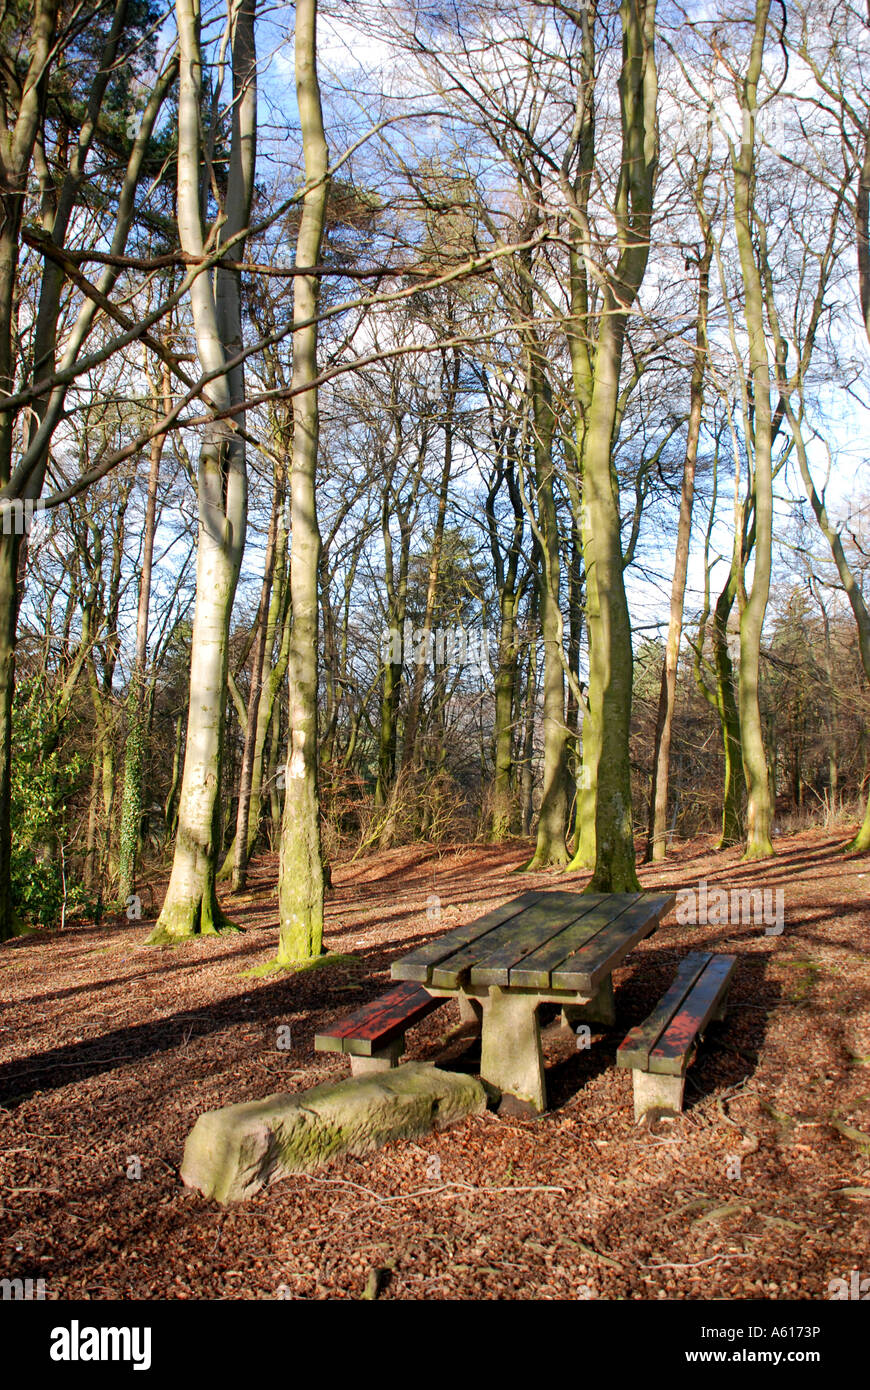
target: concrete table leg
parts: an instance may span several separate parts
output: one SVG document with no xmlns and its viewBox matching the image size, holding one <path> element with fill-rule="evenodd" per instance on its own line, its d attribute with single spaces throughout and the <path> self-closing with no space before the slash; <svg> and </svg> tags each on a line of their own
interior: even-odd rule
<svg viewBox="0 0 870 1390">
<path fill-rule="evenodd" d="M 616 1020 L 612 975 L 608 975 L 600 984 L 595 994 L 587 1004 L 579 1005 L 567 1005 L 562 1008 L 562 1024 L 572 1028 L 581 1023 L 595 1023 L 613 1027 Z"/>
<path fill-rule="evenodd" d="M 546 1089 L 540 1035 L 536 1013 L 539 1001 L 535 997 L 504 991 L 493 985 L 483 1002 L 481 1065 L 481 1078 L 495 1086 L 506 1096 L 511 1096 L 539 1114 L 546 1110 Z"/>
<path fill-rule="evenodd" d="M 479 1000 L 471 997 L 460 991 L 457 996 L 461 1024 L 475 1024 L 480 1025 L 482 1017 L 482 1006 Z"/>
</svg>

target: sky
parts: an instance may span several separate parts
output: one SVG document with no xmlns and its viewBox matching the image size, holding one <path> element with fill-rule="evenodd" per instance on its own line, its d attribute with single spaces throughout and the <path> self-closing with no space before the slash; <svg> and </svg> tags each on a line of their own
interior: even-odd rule
<svg viewBox="0 0 870 1390">
<path fill-rule="evenodd" d="M 367 33 L 354 23 L 348 10 L 322 15 L 319 20 L 319 61 L 328 131 L 333 154 L 343 147 L 335 132 L 352 139 L 381 114 L 377 101 L 380 94 L 421 109 L 433 101 L 420 74 L 412 75 L 406 59 L 383 37 Z M 868 437 L 868 406 L 845 385 L 850 371 L 820 387 L 814 418 L 834 458 L 828 496 L 833 510 L 846 507 L 851 497 L 870 494 L 870 473 L 865 442 Z M 263 71 L 260 84 L 262 117 L 260 166 L 267 174 L 272 160 L 287 161 L 288 145 L 285 132 L 296 125 L 291 10 L 270 12 L 262 22 L 258 41 Z M 669 526 L 660 513 L 642 533 L 637 565 L 628 570 L 626 581 L 633 621 L 639 636 L 666 624 L 676 522 L 675 504 Z M 764 138 L 774 150 L 786 147 L 789 119 L 808 93 L 811 77 L 807 68 L 793 61 L 786 96 L 769 107 L 759 124 Z M 687 618 L 699 609 L 703 591 L 703 558 L 699 541 L 707 520 L 700 496 L 696 513 L 686 603 Z M 777 484 L 776 529 L 780 535 L 787 531 L 795 497 L 802 492 L 795 465 L 790 465 Z M 686 134 L 699 118 L 672 90 L 662 87 L 659 113 L 664 127 L 678 117 Z M 730 478 L 726 474 L 720 487 L 721 518 L 713 533 L 713 550 L 730 556 L 731 537 Z M 838 345 L 842 359 L 867 367 L 868 347 L 855 319 L 843 331 Z M 679 257 L 652 258 L 643 295 L 648 299 L 665 288 Z M 715 111 L 719 140 L 736 132 L 735 100 L 718 92 Z M 446 135 L 440 117 L 413 124 L 414 139 L 435 147 Z M 250 585 L 256 586 L 262 544 L 253 536 L 244 566 Z M 824 446 L 815 440 L 810 449 L 814 472 L 822 478 L 828 463 Z M 500 67 L 498 14 L 494 14 L 488 68 Z M 719 5 L 698 3 L 689 7 L 695 19 L 717 15 Z M 728 347 L 722 326 L 713 327 L 718 351 Z M 354 345 L 364 348 L 368 331 L 364 327 Z M 712 580 L 714 596 L 722 576 L 716 570 Z M 366 156 L 359 156 L 356 166 L 365 172 Z M 703 136 L 703 124 L 693 134 Z"/>
</svg>

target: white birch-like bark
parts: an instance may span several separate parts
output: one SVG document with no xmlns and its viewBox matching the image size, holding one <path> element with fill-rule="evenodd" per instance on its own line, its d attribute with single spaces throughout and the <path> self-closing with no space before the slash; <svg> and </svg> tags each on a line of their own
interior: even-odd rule
<svg viewBox="0 0 870 1390">
<path fill-rule="evenodd" d="M 215 887 L 220 835 L 219 794 L 221 781 L 230 617 L 244 545 L 248 507 L 243 413 L 234 421 L 217 421 L 205 428 L 200 454 L 198 495 L 199 517 L 195 607 L 192 637 L 188 723 L 173 865 L 163 908 L 149 943 L 178 941 L 197 932 L 209 934 L 229 925 L 218 906 Z M 180 58 L 179 98 L 178 225 L 182 249 L 195 257 L 205 251 L 200 198 L 202 66 L 199 0 L 176 0 Z M 248 224 L 253 189 L 256 136 L 255 0 L 234 0 L 230 14 L 234 101 L 230 165 L 221 239 L 226 242 Z M 242 345 L 239 271 L 221 267 L 213 289 L 211 278 L 203 273 L 192 282 L 190 295 L 198 354 L 203 371 L 219 373 L 209 387 L 209 399 L 218 410 L 245 400 L 244 367 L 220 371 Z M 244 239 L 235 244 L 227 259 L 238 261 L 244 253 Z"/>
<path fill-rule="evenodd" d="M 291 581 L 292 625 L 289 667 L 289 740 L 280 858 L 279 889 L 280 937 L 277 964 L 284 965 L 317 957 L 322 949 L 324 877 L 322 864 L 317 759 L 318 577 L 320 545 L 316 506 L 316 471 L 319 435 L 318 388 L 303 389 L 317 376 L 317 325 L 318 277 L 302 275 L 294 278 L 294 321 L 308 324 L 293 333 L 293 405 L 294 427 L 291 481 Z M 318 264 L 328 198 L 328 151 L 325 137 L 316 64 L 316 0 L 296 0 L 295 80 L 302 135 L 306 185 L 296 249 L 296 263 L 304 267 Z"/>
</svg>

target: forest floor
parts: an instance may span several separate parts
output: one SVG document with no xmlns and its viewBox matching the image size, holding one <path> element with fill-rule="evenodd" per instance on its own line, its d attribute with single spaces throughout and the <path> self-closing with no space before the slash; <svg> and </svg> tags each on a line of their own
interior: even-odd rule
<svg viewBox="0 0 870 1390">
<path fill-rule="evenodd" d="M 784 931 L 767 935 L 763 923 L 679 926 L 673 911 L 615 974 L 619 1027 L 594 1034 L 591 1049 L 578 1051 L 573 1034 L 554 1025 L 543 1034 L 550 1108 L 540 1119 L 503 1118 L 491 1112 L 415 1142 L 396 1143 L 366 1158 L 343 1158 L 315 1175 L 283 1179 L 240 1206 L 222 1208 L 181 1186 L 178 1171 L 186 1136 L 202 1111 L 344 1076 L 346 1059 L 313 1051 L 313 1033 L 385 988 L 391 962 L 433 934 L 471 919 L 529 887 L 585 884 L 582 877 L 549 873 L 515 876 L 529 845 L 408 847 L 333 867 L 325 945 L 355 959 L 299 973 L 251 979 L 245 972 L 271 958 L 276 944 L 275 859 L 256 860 L 247 894 L 223 903 L 245 932 L 171 948 L 146 948 L 147 921 L 86 924 L 15 939 L 0 950 L 0 1278 L 43 1278 L 48 1298 L 225 1299 L 360 1298 L 371 1269 L 382 1271 L 380 1298 L 827 1299 L 829 1284 L 870 1259 L 870 856 L 843 856 L 841 836 L 812 831 L 779 838 L 774 860 L 743 866 L 736 851 L 715 852 L 712 839 L 693 841 L 639 874 L 646 889 L 759 887 L 783 892 Z M 711 1029 L 687 1078 L 685 1114 L 647 1127 L 633 1124 L 631 1074 L 614 1066 L 615 1051 L 627 1028 L 647 1016 L 690 946 L 739 954 L 727 1021 Z M 408 1059 L 432 1059 L 458 1015 L 452 1001 L 408 1034 Z M 279 1028 L 289 1023 L 292 1050 L 278 1050 Z M 441 921 L 426 911 L 432 893 L 441 899 Z"/>
</svg>

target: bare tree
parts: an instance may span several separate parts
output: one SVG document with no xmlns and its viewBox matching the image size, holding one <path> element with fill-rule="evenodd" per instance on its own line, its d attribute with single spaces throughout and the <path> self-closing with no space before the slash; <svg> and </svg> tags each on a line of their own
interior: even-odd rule
<svg viewBox="0 0 870 1390">
<path fill-rule="evenodd" d="M 199 464 L 199 539 L 197 555 L 197 587 L 192 640 L 188 724 L 172 873 L 160 917 L 148 940 L 152 944 L 176 941 L 196 933 L 211 934 L 229 925 L 217 901 L 215 883 L 220 842 L 220 786 L 230 617 L 244 544 L 247 513 L 246 447 L 241 416 L 215 419 L 204 431 Z M 244 364 L 229 365 L 242 346 L 240 272 L 231 265 L 243 255 L 243 233 L 249 222 L 254 183 L 256 140 L 256 0 L 232 0 L 228 13 L 233 83 L 232 135 L 229 173 L 219 235 L 220 243 L 233 243 L 214 279 L 199 273 L 189 290 L 199 356 L 203 369 L 212 375 L 208 398 L 220 411 L 245 402 Z M 176 11 L 180 57 L 178 182 L 178 230 L 184 252 L 202 258 L 205 246 L 202 218 L 201 175 L 203 157 L 201 124 L 202 60 L 199 0 L 178 0 Z"/>
<path fill-rule="evenodd" d="M 294 437 L 291 477 L 291 584 L 292 624 L 289 667 L 289 736 L 279 878 L 280 937 L 277 961 L 283 966 L 321 954 L 324 880 L 321 847 L 317 725 L 319 532 L 317 517 L 317 471 L 319 427 L 317 380 L 317 305 L 319 281 L 315 275 L 299 275 L 294 280 L 294 319 L 302 325 L 293 334 Z M 297 0 L 295 51 L 296 92 L 301 124 L 306 184 L 296 248 L 297 263 L 305 267 L 317 265 L 325 223 L 330 178 L 317 71 L 316 0 Z"/>
</svg>

